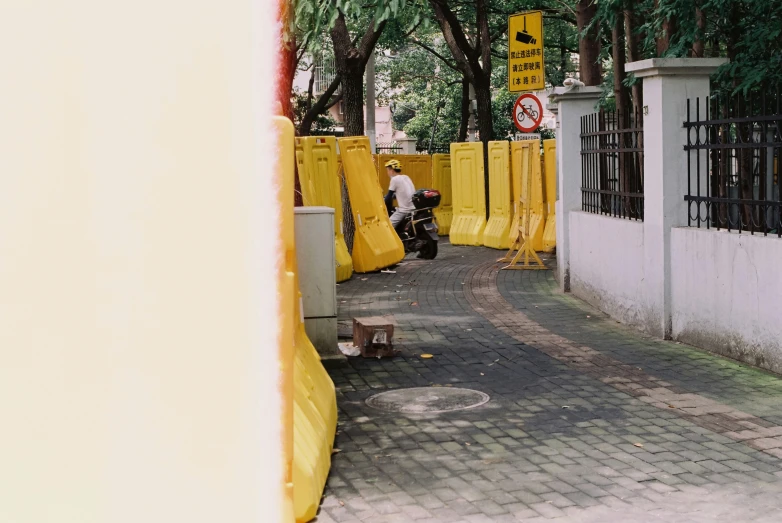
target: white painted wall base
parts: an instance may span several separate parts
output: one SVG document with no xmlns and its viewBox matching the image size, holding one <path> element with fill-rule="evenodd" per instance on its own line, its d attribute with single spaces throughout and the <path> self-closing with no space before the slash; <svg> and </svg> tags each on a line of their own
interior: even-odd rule
<svg viewBox="0 0 782 523">
<path fill-rule="evenodd" d="M 570 240 L 571 244 L 570 285 L 572 293 L 622 322 L 651 332 L 657 324 L 662 313 L 640 299 L 644 294 L 644 284 L 646 269 L 644 254 L 644 238 L 643 223 L 577 211 L 570 213 Z"/>
<path fill-rule="evenodd" d="M 782 258 L 782 240 L 775 237 L 754 236 L 744 233 L 675 227 L 672 231 L 672 326 L 675 339 L 764 368 L 782 373 L 782 278 L 779 271 Z"/>
</svg>

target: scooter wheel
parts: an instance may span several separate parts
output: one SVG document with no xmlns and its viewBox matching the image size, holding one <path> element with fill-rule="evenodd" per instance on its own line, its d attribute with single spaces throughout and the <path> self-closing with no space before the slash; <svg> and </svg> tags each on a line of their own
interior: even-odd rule
<svg viewBox="0 0 782 523">
<path fill-rule="evenodd" d="M 436 258 L 438 250 L 438 242 L 430 237 L 426 237 L 428 238 L 423 239 L 423 244 L 419 251 L 418 257 L 422 259 L 426 259 L 430 260 Z"/>
</svg>

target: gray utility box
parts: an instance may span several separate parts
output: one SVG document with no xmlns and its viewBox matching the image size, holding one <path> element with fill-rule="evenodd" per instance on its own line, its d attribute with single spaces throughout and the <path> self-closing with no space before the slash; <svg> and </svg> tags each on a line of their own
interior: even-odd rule
<svg viewBox="0 0 782 523">
<path fill-rule="evenodd" d="M 336 267 L 335 252 L 334 209 L 327 207 L 296 207 L 294 224 L 298 271 L 300 286 L 303 302 L 303 314 L 306 332 L 319 354 L 323 357 L 343 356 L 338 348 L 337 333 Z"/>
</svg>

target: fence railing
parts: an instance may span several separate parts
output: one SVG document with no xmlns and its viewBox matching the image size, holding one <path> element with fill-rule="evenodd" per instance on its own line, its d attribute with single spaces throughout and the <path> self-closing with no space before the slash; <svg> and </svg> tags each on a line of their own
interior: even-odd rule
<svg viewBox="0 0 782 523">
<path fill-rule="evenodd" d="M 401 154 L 403 149 L 401 145 L 400 145 L 395 142 L 388 142 L 386 143 L 377 143 L 375 147 L 377 154 Z"/>
<path fill-rule="evenodd" d="M 450 154 L 450 143 L 426 143 L 424 144 L 416 144 L 416 152 L 419 154 Z"/>
<path fill-rule="evenodd" d="M 582 210 L 593 213 L 634 220 L 643 220 L 643 128 L 641 115 L 602 111 L 581 117 L 582 199 Z"/>
<path fill-rule="evenodd" d="M 733 230 L 782 236 L 782 206 L 778 164 L 782 142 L 782 99 L 779 87 L 745 95 L 714 96 L 710 99 L 687 100 L 687 121 L 683 124 L 687 131 L 687 142 L 685 149 L 688 153 L 688 191 L 684 198 L 688 202 L 689 226 Z"/>
</svg>

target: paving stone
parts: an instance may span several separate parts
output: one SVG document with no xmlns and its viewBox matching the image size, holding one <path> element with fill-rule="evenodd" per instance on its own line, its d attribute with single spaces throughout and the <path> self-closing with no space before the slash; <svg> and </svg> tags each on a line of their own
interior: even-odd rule
<svg viewBox="0 0 782 523">
<path fill-rule="evenodd" d="M 712 520 L 757 521 L 755 507 L 766 507 L 766 515 L 782 509 L 782 419 L 782 379 L 679 344 L 649 338 L 619 324 L 569 295 L 560 293 L 550 271 L 497 271 L 496 252 L 484 248 L 452 247 L 444 240 L 436 261 L 407 260 L 392 274 L 375 273 L 356 277 L 339 285 L 339 323 L 349 325 L 354 316 L 384 315 L 394 321 L 399 357 L 381 360 L 357 358 L 328 369 L 337 389 L 340 427 L 335 446 L 343 451 L 334 457 L 319 522 L 391 521 L 453 523 L 473 521 L 589 521 L 635 523 L 652 513 L 668 522 L 699 520 L 677 517 L 691 506 L 715 516 Z M 491 401 L 480 408 L 439 414 L 407 415 L 377 411 L 364 404 L 371 394 L 392 389 L 438 385 L 471 388 L 490 394 Z M 641 515 L 615 520 L 605 516 L 626 513 Z M 434 359 L 421 360 L 422 352 L 434 353 Z"/>
</svg>

